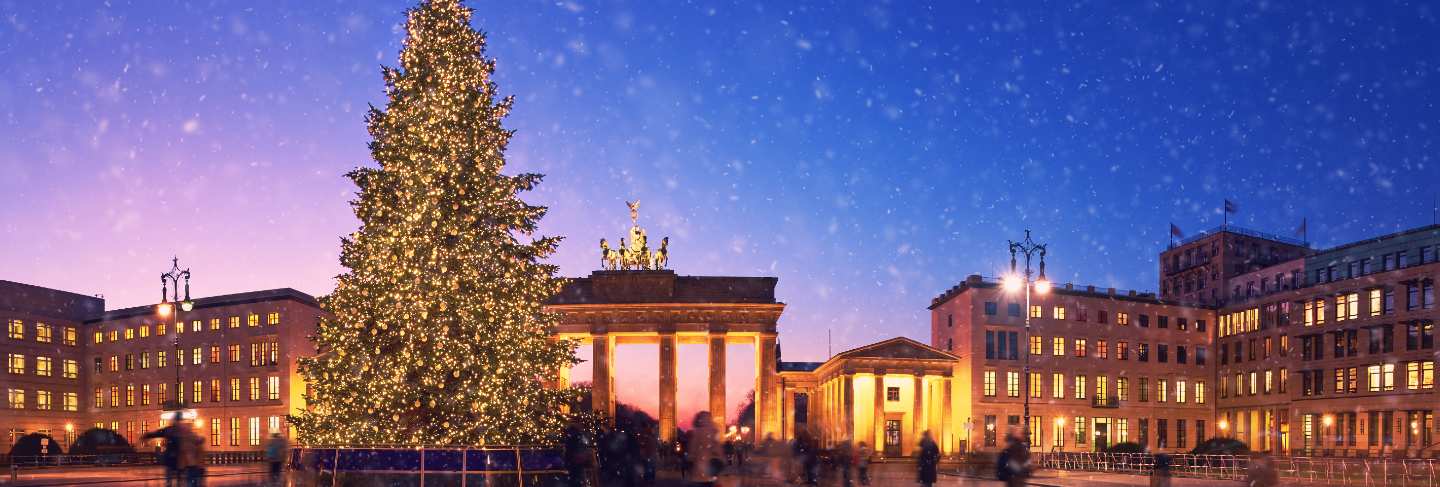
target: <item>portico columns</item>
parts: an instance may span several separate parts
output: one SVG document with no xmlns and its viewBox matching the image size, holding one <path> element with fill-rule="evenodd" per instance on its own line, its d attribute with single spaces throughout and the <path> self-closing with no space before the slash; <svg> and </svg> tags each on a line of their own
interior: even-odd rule
<svg viewBox="0 0 1440 487">
<path fill-rule="evenodd" d="M 724 332 L 711 332 L 708 336 L 709 384 L 709 411 L 718 431 L 725 431 L 726 421 L 726 342 Z"/>
<path fill-rule="evenodd" d="M 853 374 L 847 374 L 843 376 L 842 402 L 841 406 L 843 409 L 837 419 L 843 418 L 844 423 L 840 430 L 846 436 L 858 436 L 860 433 L 857 428 L 854 411 L 855 411 L 855 395 L 854 378 Z"/>
<path fill-rule="evenodd" d="M 922 371 L 916 371 L 913 377 L 912 401 L 913 405 L 912 418 L 913 437 L 905 444 L 913 444 L 917 442 L 928 428 L 928 423 L 925 412 L 925 404 L 924 399 L 925 391 Z"/>
<path fill-rule="evenodd" d="M 776 360 L 775 354 L 776 338 L 775 334 L 762 334 L 755 337 L 756 369 L 755 402 L 754 406 L 755 418 L 755 439 L 759 440 L 776 432 L 776 402 L 775 398 Z"/>
<path fill-rule="evenodd" d="M 593 372 L 591 398 L 593 410 L 605 414 L 607 418 L 613 419 L 615 413 L 614 398 L 612 361 L 614 348 L 614 339 L 607 333 L 592 334 Z"/>
<path fill-rule="evenodd" d="M 677 368 L 676 359 L 676 337 L 673 331 L 660 332 L 659 341 L 659 435 L 661 442 L 669 442 L 674 440 L 676 425 Z"/>
</svg>

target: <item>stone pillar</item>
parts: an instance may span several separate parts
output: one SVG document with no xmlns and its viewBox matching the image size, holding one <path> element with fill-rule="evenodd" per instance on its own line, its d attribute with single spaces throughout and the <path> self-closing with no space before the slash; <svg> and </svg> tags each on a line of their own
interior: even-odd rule
<svg viewBox="0 0 1440 487">
<path fill-rule="evenodd" d="M 567 389 L 571 386 L 570 379 L 571 366 L 567 365 L 562 365 L 558 370 L 555 385 L 559 390 Z M 571 407 L 568 403 L 561 406 L 562 412 L 567 413 L 571 413 Z"/>
<path fill-rule="evenodd" d="M 923 433 L 928 430 L 927 419 L 924 397 L 924 389 L 923 372 L 916 371 L 913 379 L 912 418 L 913 437 L 904 443 L 907 445 L 912 444 L 917 444 Z"/>
<path fill-rule="evenodd" d="M 718 431 L 725 432 L 726 420 L 726 347 L 725 334 L 713 332 L 708 336 L 709 378 L 709 411 Z"/>
<path fill-rule="evenodd" d="M 836 420 L 842 420 L 839 431 L 841 436 L 848 437 L 854 437 L 860 434 L 857 430 L 857 425 L 855 419 L 855 395 L 854 378 L 853 374 L 847 374 L 843 376 L 840 406 L 842 409 L 837 416 Z"/>
<path fill-rule="evenodd" d="M 884 440 L 885 410 L 885 390 L 884 381 L 885 375 L 883 371 L 877 371 L 874 376 L 875 383 L 873 397 L 873 442 L 875 451 L 884 451 Z"/>
<path fill-rule="evenodd" d="M 948 377 L 941 378 L 942 392 L 942 398 L 943 402 L 942 407 L 943 415 L 941 421 L 943 431 L 941 440 L 942 444 L 942 453 L 955 453 L 957 449 L 955 447 L 958 443 L 957 435 L 952 410 L 952 387 L 951 383 L 954 378 Z"/>
<path fill-rule="evenodd" d="M 755 430 L 754 438 L 758 440 L 762 439 L 767 435 L 773 435 L 776 431 L 776 416 L 777 410 L 774 389 L 776 381 L 776 363 L 775 358 L 776 336 L 772 334 L 763 334 L 755 337 L 756 370 L 755 401 Z"/>
<path fill-rule="evenodd" d="M 662 442 L 669 442 L 674 440 L 677 416 L 677 375 L 676 352 L 676 337 L 674 331 L 660 332 L 659 343 L 659 430 L 659 437 Z"/>
<path fill-rule="evenodd" d="M 592 389 L 591 393 L 592 409 L 606 415 L 612 422 L 615 413 L 612 363 L 614 344 L 614 339 L 607 333 L 601 333 L 592 335 L 593 368 Z"/>
</svg>

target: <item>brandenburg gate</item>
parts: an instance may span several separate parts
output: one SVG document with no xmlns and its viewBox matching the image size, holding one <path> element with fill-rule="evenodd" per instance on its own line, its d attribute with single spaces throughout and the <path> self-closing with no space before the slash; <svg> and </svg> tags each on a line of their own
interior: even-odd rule
<svg viewBox="0 0 1440 487">
<path fill-rule="evenodd" d="M 601 268 L 587 277 L 572 279 L 546 306 L 563 317 L 552 333 L 556 338 L 571 339 L 592 345 L 592 408 L 613 418 L 615 412 L 614 349 L 619 344 L 658 344 L 659 429 L 662 441 L 672 441 L 677 424 L 677 344 L 705 344 L 708 352 L 708 408 L 718 428 L 723 431 L 726 423 L 726 346 L 730 344 L 754 344 L 756 438 L 780 434 L 781 406 L 777 400 L 776 347 L 777 323 L 786 305 L 775 300 L 776 277 L 751 277 L 681 276 L 668 269 L 668 238 L 662 240 L 658 251 L 650 252 L 645 231 L 638 226 L 638 202 L 630 203 L 632 224 L 627 241 L 617 241 L 618 249 L 611 249 L 607 241 L 601 240 Z M 563 381 L 570 375 L 568 369 L 560 374 Z"/>
</svg>

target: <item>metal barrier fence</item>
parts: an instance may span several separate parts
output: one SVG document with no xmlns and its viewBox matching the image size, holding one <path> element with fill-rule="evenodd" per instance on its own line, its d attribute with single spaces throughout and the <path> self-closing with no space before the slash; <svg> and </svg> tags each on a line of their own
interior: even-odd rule
<svg viewBox="0 0 1440 487">
<path fill-rule="evenodd" d="M 1277 456 L 1272 458 L 1283 485 L 1387 487 L 1440 487 L 1440 460 L 1432 459 L 1348 458 L 1322 457 L 1285 457 Z M 1155 462 L 1155 455 L 1143 454 L 1083 452 L 1038 454 L 1041 468 L 1151 475 Z M 1173 476 L 1223 480 L 1245 480 L 1251 460 L 1247 456 L 1171 454 L 1171 471 Z"/>
<path fill-rule="evenodd" d="M 497 485 L 522 487 L 562 485 L 566 474 L 563 452 L 558 448 L 529 446 L 493 447 L 368 447 L 298 447 L 291 450 L 291 464 L 296 474 L 292 477 L 299 486 L 383 485 L 432 486 L 490 486 Z"/>
<path fill-rule="evenodd" d="M 74 455 L 0 456 L 0 465 L 10 465 L 23 468 L 32 467 L 90 465 L 148 465 L 158 463 L 158 456 L 154 453 L 123 453 L 84 455 Z M 263 451 L 243 451 L 241 452 L 206 452 L 204 463 L 208 465 L 255 463 L 264 461 Z"/>
</svg>

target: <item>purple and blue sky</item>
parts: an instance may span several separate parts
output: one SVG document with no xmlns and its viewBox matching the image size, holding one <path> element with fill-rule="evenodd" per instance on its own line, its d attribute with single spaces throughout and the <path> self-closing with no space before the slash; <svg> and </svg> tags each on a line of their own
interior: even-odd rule
<svg viewBox="0 0 1440 487">
<path fill-rule="evenodd" d="M 778 275 L 780 298 L 790 305 L 781 323 L 781 343 L 788 360 L 824 360 L 828 330 L 836 352 L 896 335 L 928 337 L 928 299 L 971 273 L 997 274 L 1007 262 L 1004 243 L 1029 228 L 1050 245 L 1049 271 L 1055 280 L 1147 290 L 1156 288 L 1155 254 L 1165 246 L 1170 221 L 1189 233 L 1218 224 L 1222 197 L 1240 203 L 1239 224 L 1288 235 L 1305 216 L 1315 245 L 1325 246 L 1431 222 L 1435 195 L 1440 53 L 1436 10 L 1422 3 L 1268 2 L 1053 3 L 871 2 L 473 2 L 476 26 L 488 32 L 500 90 L 518 98 L 507 126 L 518 131 L 508 154 L 514 170 L 546 172 L 547 180 L 530 198 L 553 207 L 543 229 L 568 237 L 556 259 L 566 275 L 581 276 L 597 267 L 597 239 L 618 237 L 628 224 L 627 199 L 642 200 L 641 219 L 652 237 L 671 236 L 671 266 L 684 275 Z M 342 173 L 369 162 L 363 110 L 384 101 L 379 66 L 396 64 L 407 1 L 0 2 L 0 278 L 105 296 L 111 308 L 153 303 L 172 253 L 194 271 L 198 296 L 285 286 L 324 295 L 338 272 L 338 239 L 358 225 L 347 205 L 354 189 Z M 654 397 L 629 392 L 654 386 L 653 349 L 621 349 L 621 398 L 653 409 Z M 703 392 L 703 350 L 681 348 L 696 359 L 681 372 L 682 415 L 699 406 Z M 732 357 L 732 402 L 749 389 L 750 359 Z"/>
</svg>

